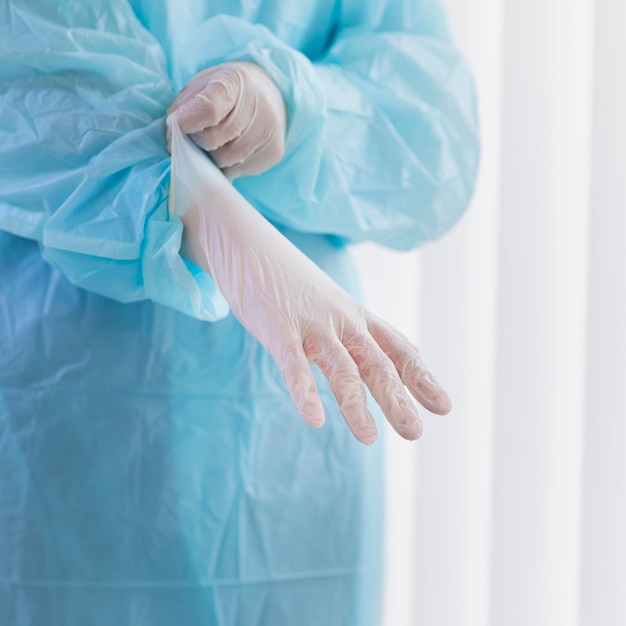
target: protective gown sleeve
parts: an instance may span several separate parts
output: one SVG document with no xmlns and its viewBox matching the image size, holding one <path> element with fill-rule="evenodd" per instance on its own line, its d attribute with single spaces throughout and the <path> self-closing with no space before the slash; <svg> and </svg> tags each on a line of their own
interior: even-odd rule
<svg viewBox="0 0 626 626">
<path fill-rule="evenodd" d="M 319 57 L 301 55 L 262 27 L 227 16 L 206 20 L 185 43 L 187 60 L 178 66 L 180 87 L 201 69 L 226 60 L 252 60 L 262 65 L 282 91 L 289 113 L 285 158 L 276 166 L 261 176 L 238 179 L 234 184 L 246 198 L 271 220 L 301 231 L 332 234 L 352 242 L 371 240 L 393 248 L 406 249 L 440 236 L 455 223 L 469 203 L 478 169 L 479 145 L 473 78 L 452 40 L 438 0 L 347 0 L 338 3 L 328 41 Z M 213 42 L 211 55 L 201 49 L 205 41 Z"/>
<path fill-rule="evenodd" d="M 183 260 L 179 253 L 182 225 L 178 219 L 169 217 L 167 207 L 170 162 L 165 139 L 165 113 L 174 96 L 162 49 L 140 23 L 125 0 L 98 0 L 83 3 L 41 0 L 37 2 L 10 2 L 0 6 L 0 229 L 40 242 L 43 256 L 78 286 L 126 302 L 148 298 L 202 319 L 213 320 L 224 316 L 229 309 L 209 277 Z"/>
</svg>

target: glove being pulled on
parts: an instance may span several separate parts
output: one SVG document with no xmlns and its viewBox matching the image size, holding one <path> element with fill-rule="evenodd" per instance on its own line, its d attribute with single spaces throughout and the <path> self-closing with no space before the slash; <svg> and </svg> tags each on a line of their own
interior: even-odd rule
<svg viewBox="0 0 626 626">
<path fill-rule="evenodd" d="M 422 427 L 415 405 L 406 392 L 405 385 L 420 403 L 434 413 L 445 414 L 451 409 L 448 397 L 424 366 L 417 350 L 404 336 L 359 304 L 280 233 L 248 203 L 213 164 L 182 132 L 175 117 L 170 121 L 172 128 L 172 171 L 170 197 L 170 212 L 181 217 L 184 225 L 183 254 L 211 275 L 239 321 L 270 353 L 279 366 L 293 402 L 305 421 L 315 427 L 324 423 L 324 412 L 309 364 L 316 364 L 327 378 L 349 428 L 360 441 L 369 445 L 377 438 L 376 424 L 368 410 L 364 381 L 392 426 L 403 438 L 416 439 L 421 435 Z"/>
<path fill-rule="evenodd" d="M 283 156 L 286 127 L 286 108 L 281 94 L 272 80 L 259 65 L 249 62 L 231 62 L 215 66 L 199 73 L 182 89 L 168 111 L 170 115 L 175 117 L 181 131 L 190 136 L 194 143 L 207 152 L 215 163 L 229 179 L 262 173 L 277 164 Z"/>
</svg>

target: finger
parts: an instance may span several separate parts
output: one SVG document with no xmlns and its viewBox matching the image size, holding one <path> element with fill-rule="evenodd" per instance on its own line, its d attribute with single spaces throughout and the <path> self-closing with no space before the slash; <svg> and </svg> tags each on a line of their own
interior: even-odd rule
<svg viewBox="0 0 626 626">
<path fill-rule="evenodd" d="M 202 74 L 198 74 L 195 78 L 182 89 L 177 95 L 175 99 L 168 109 L 168 115 L 173 113 L 184 104 L 193 98 L 205 88 L 207 79 L 201 80 Z M 211 72 L 205 72 L 207 77 Z"/>
<path fill-rule="evenodd" d="M 205 127 L 200 131 L 191 135 L 192 140 L 200 147 L 206 151 L 211 152 L 247 136 L 248 143 L 254 137 L 255 139 L 263 133 L 257 128 L 250 134 L 253 127 L 261 125 L 255 125 L 257 103 L 255 98 L 250 98 L 243 101 L 238 101 L 228 114 L 217 125 Z"/>
<path fill-rule="evenodd" d="M 341 412 L 349 428 L 358 440 L 367 445 L 373 444 L 377 437 L 376 424 L 367 407 L 367 396 L 356 365 L 344 347 L 335 336 L 324 340 L 316 338 L 305 343 L 305 352 L 309 360 L 318 366 L 329 381 L 331 390 L 336 398 Z"/>
<path fill-rule="evenodd" d="M 238 168 L 243 171 L 255 171 L 255 165 L 260 169 L 257 173 L 269 168 L 269 166 L 264 167 L 262 163 L 264 155 L 271 157 L 275 150 L 274 143 L 281 143 L 281 138 L 273 135 L 270 130 L 260 127 L 249 127 L 243 134 L 210 153 L 211 157 L 216 164 L 223 170 L 237 166 L 242 166 L 252 160 L 252 168 L 244 167 Z"/>
<path fill-rule="evenodd" d="M 176 116 L 181 132 L 192 135 L 207 128 L 215 126 L 224 120 L 234 108 L 238 101 L 241 89 L 241 80 L 235 72 L 224 70 L 215 72 L 209 76 L 202 90 L 183 102 L 175 111 Z"/>
<path fill-rule="evenodd" d="M 402 382 L 393 364 L 376 343 L 373 339 L 365 337 L 346 344 L 346 348 L 353 359 L 364 381 L 389 422 L 396 432 L 405 439 L 414 440 L 421 436 L 423 428 L 416 407 L 408 395 Z"/>
<path fill-rule="evenodd" d="M 325 421 L 324 411 L 317 390 L 311 368 L 300 341 L 294 340 L 283 347 L 282 351 L 275 358 L 287 387 L 292 401 L 306 423 L 314 427 L 321 427 Z"/>
<path fill-rule="evenodd" d="M 218 167 L 222 169 L 242 163 L 269 141 L 270 137 L 260 129 L 248 129 L 242 135 L 211 152 L 211 157 Z"/>
<path fill-rule="evenodd" d="M 451 409 L 451 402 L 448 395 L 433 375 L 426 367 L 416 347 L 408 341 L 408 339 L 390 325 L 377 318 L 371 317 L 368 321 L 368 328 L 372 336 L 381 348 L 394 364 L 400 378 L 415 398 L 425 407 L 432 412 L 443 415 L 448 413 Z"/>
<path fill-rule="evenodd" d="M 240 177 L 260 174 L 270 169 L 275 165 L 280 162 L 284 154 L 284 143 L 282 138 L 277 135 L 273 135 L 264 143 L 242 161 L 231 166 L 225 166 L 221 168 L 223 172 L 228 178 L 232 180 Z"/>
</svg>

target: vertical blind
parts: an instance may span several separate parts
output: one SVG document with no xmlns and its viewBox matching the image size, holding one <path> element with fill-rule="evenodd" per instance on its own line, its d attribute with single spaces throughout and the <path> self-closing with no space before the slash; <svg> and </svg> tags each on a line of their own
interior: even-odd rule
<svg viewBox="0 0 626 626">
<path fill-rule="evenodd" d="M 626 3 L 615 0 L 445 0 L 452 28 L 477 77 L 483 146 L 481 174 L 472 206 L 459 225 L 442 240 L 416 253 L 401 255 L 366 247 L 356 250 L 370 305 L 418 343 L 428 363 L 453 396 L 454 410 L 448 417 L 424 416 L 425 436 L 415 445 L 387 435 L 387 566 L 384 626 L 619 626 L 626 624 L 626 244 L 626 36 Z"/>
</svg>

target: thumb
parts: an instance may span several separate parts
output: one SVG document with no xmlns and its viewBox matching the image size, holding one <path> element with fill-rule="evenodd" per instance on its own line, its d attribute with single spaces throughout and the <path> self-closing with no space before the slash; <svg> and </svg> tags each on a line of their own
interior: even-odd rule
<svg viewBox="0 0 626 626">
<path fill-rule="evenodd" d="M 239 86 L 240 82 L 227 75 L 227 70 L 222 70 L 209 75 L 207 84 L 194 95 L 183 102 L 172 114 L 175 114 L 181 133 L 192 134 L 217 125 L 231 112 L 235 105 L 239 96 L 240 90 Z"/>
</svg>

